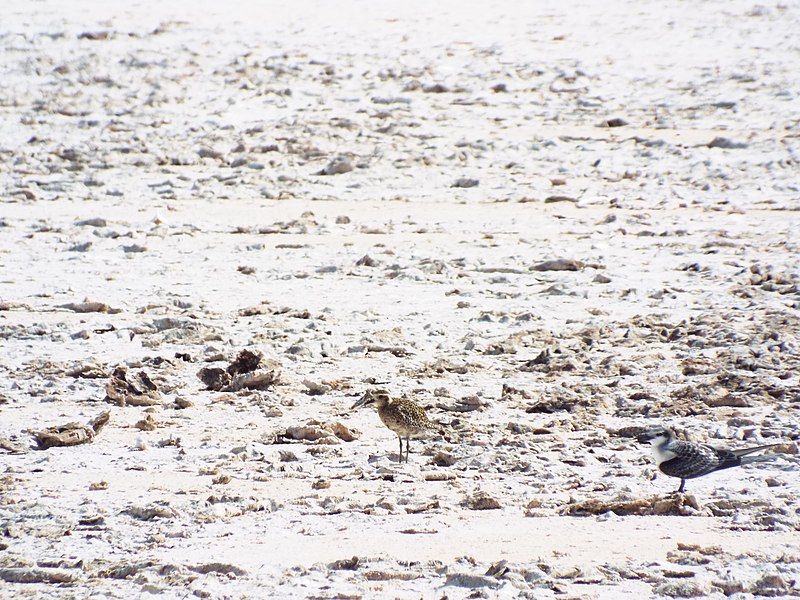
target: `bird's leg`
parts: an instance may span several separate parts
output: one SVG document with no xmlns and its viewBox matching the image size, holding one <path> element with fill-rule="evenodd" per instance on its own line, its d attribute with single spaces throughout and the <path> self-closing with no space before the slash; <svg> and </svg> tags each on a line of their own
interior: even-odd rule
<svg viewBox="0 0 800 600">
<path fill-rule="evenodd" d="M 408 436 L 406 439 L 406 461 L 404 462 L 408 463 L 409 461 L 410 442 L 410 438 Z"/>
<path fill-rule="evenodd" d="M 398 435 L 400 450 L 398 460 L 399 463 L 402 463 L 403 459 L 403 448 L 402 437 Z"/>
<path fill-rule="evenodd" d="M 685 479 L 681 479 L 681 483 L 679 488 L 677 491 L 679 494 L 684 492 L 685 483 Z"/>
</svg>

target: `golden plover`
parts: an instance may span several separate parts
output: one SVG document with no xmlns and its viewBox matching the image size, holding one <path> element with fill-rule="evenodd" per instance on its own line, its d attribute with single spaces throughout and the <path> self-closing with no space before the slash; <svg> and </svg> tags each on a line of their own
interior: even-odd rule
<svg viewBox="0 0 800 600">
<path fill-rule="evenodd" d="M 735 450 L 720 449 L 707 445 L 678 440 L 671 430 L 659 427 L 641 434 L 637 439 L 642 443 L 650 443 L 659 470 L 666 475 L 682 479 L 677 493 L 683 493 L 685 485 L 685 480 L 702 476 L 720 470 L 775 458 L 771 454 L 750 456 L 755 453 L 781 444 L 771 444 Z"/>
<path fill-rule="evenodd" d="M 387 427 L 398 435 L 400 447 L 399 462 L 403 461 L 403 437 L 406 441 L 406 453 L 405 462 L 408 462 L 409 448 L 409 440 L 413 437 L 421 437 L 432 431 L 440 432 L 441 426 L 429 420 L 423 408 L 413 401 L 406 398 L 391 398 L 388 392 L 382 389 L 368 390 L 352 407 L 352 411 L 371 403 L 375 403 L 380 418 Z"/>
</svg>

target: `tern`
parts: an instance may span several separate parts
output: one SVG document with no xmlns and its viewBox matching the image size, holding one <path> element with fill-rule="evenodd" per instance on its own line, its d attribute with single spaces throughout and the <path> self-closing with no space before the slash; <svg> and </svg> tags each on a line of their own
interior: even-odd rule
<svg viewBox="0 0 800 600">
<path fill-rule="evenodd" d="M 729 468 L 771 459 L 775 456 L 756 453 L 781 444 L 779 443 L 734 450 L 716 448 L 710 445 L 678 440 L 672 431 L 662 426 L 640 434 L 637 439 L 642 443 L 650 443 L 656 463 L 660 471 L 669 476 L 682 479 L 677 493 L 683 493 L 686 480 Z"/>
</svg>

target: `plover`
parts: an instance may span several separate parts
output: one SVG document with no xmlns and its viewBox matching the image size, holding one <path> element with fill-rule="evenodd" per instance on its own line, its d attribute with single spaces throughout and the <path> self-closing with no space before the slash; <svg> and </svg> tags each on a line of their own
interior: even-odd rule
<svg viewBox="0 0 800 600">
<path fill-rule="evenodd" d="M 406 455 L 405 462 L 408 462 L 409 448 L 409 440 L 413 437 L 421 437 L 432 431 L 440 431 L 440 426 L 430 421 L 423 408 L 413 401 L 406 398 L 392 398 L 386 390 L 382 389 L 368 390 L 352 407 L 352 411 L 372 403 L 376 405 L 379 416 L 383 423 L 398 436 L 400 447 L 399 463 L 403 461 L 403 437 L 406 441 Z"/>
<path fill-rule="evenodd" d="M 650 443 L 656 463 L 660 471 L 667 475 L 681 479 L 681 484 L 676 493 L 683 493 L 686 479 L 696 478 L 716 471 L 771 459 L 774 455 L 752 455 L 763 450 L 780 445 L 780 443 L 733 450 L 716 448 L 709 445 L 678 440 L 672 431 L 663 427 L 657 427 L 638 436 L 638 441 L 642 443 Z"/>
</svg>

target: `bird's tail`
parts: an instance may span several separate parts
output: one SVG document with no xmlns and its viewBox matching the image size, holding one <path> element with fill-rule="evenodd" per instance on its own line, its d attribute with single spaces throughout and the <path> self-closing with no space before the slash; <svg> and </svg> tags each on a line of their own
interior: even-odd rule
<svg viewBox="0 0 800 600">
<path fill-rule="evenodd" d="M 750 456 L 758 452 L 777 446 L 781 446 L 783 444 L 767 444 L 763 446 L 756 446 L 752 448 L 743 448 L 740 450 L 735 450 L 732 452 L 743 460 L 741 464 L 746 465 L 755 462 L 760 462 L 763 460 L 771 460 L 777 456 L 775 453 L 763 454 L 757 454 L 754 456 Z"/>
</svg>

